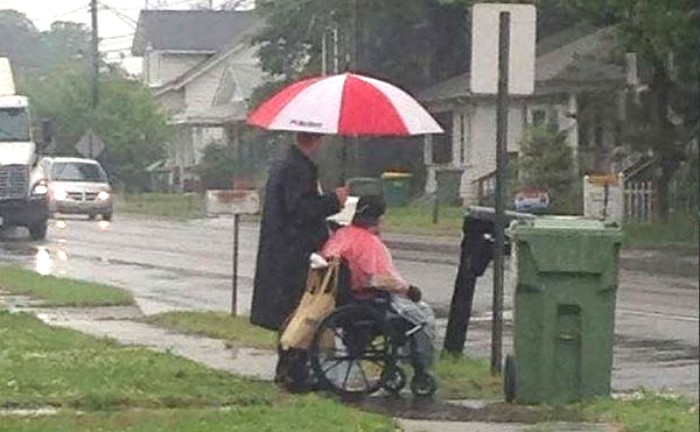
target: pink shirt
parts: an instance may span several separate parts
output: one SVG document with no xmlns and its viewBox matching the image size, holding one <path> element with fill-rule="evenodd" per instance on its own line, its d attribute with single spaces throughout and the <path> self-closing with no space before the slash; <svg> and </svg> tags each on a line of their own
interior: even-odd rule
<svg viewBox="0 0 700 432">
<path fill-rule="evenodd" d="M 351 275 L 351 289 L 357 293 L 361 293 L 371 286 L 371 278 L 377 276 L 388 276 L 404 284 L 405 282 L 394 266 L 390 252 L 378 236 L 367 229 L 351 225 L 336 231 L 325 244 L 321 253 L 326 257 L 341 257 L 347 261 Z"/>
</svg>

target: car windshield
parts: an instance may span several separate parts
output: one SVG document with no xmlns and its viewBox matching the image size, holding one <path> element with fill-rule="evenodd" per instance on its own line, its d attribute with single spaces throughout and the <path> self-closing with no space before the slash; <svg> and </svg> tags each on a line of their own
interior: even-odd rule
<svg viewBox="0 0 700 432">
<path fill-rule="evenodd" d="M 84 182 L 98 182 L 103 183 L 108 181 L 105 174 L 99 165 L 92 163 L 70 162 L 63 162 L 61 163 L 54 163 L 52 170 L 52 181 L 59 181 Z"/>
<path fill-rule="evenodd" d="M 30 130 L 30 125 L 29 112 L 24 108 L 0 108 L 0 142 L 26 142 L 31 141 Z"/>
</svg>

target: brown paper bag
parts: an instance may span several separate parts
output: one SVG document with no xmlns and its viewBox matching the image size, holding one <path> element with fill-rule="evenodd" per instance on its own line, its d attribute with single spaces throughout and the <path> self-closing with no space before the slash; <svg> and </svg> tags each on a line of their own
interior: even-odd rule
<svg viewBox="0 0 700 432">
<path fill-rule="evenodd" d="M 308 350 L 315 333 L 322 320 L 332 312 L 335 307 L 335 300 L 337 289 L 338 275 L 340 264 L 338 259 L 330 262 L 329 267 L 322 269 L 311 269 L 307 280 L 306 289 L 299 304 L 282 334 L 280 341 L 281 349 L 286 350 L 292 348 Z"/>
</svg>

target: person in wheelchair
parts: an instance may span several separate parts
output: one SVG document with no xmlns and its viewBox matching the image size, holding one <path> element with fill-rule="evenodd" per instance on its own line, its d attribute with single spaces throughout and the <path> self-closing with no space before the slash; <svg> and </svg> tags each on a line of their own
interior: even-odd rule
<svg viewBox="0 0 700 432">
<path fill-rule="evenodd" d="M 400 351 L 406 355 L 395 356 L 409 359 L 415 373 L 411 388 L 416 395 L 429 396 L 433 394 L 436 388 L 435 380 L 429 372 L 434 360 L 435 316 L 429 305 L 422 301 L 420 289 L 406 282 L 394 265 L 390 251 L 383 242 L 380 237 L 386 206 L 381 196 L 364 196 L 359 199 L 351 224 L 336 230 L 322 248 L 321 255 L 327 259 L 341 258 L 349 270 L 349 282 L 352 301 L 361 304 L 385 304 L 392 330 L 400 329 L 402 335 Z M 398 365 L 393 364 L 395 359 L 390 359 L 388 369 L 384 371 L 378 385 L 396 393 L 405 385 L 405 374 Z M 353 375 L 360 375 L 367 382 L 367 371 L 354 371 Z"/>
</svg>

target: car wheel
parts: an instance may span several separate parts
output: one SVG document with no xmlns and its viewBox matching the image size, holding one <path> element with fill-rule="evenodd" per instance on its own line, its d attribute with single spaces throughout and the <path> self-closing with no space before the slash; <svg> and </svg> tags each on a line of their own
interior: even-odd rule
<svg viewBox="0 0 700 432">
<path fill-rule="evenodd" d="M 88 220 L 92 221 L 96 219 L 96 215 L 95 214 L 91 214 L 89 215 L 88 216 Z"/>
<path fill-rule="evenodd" d="M 113 217 L 113 214 L 111 213 L 107 213 L 109 214 L 103 214 L 102 216 L 102 220 L 107 221 L 112 221 Z"/>
<path fill-rule="evenodd" d="M 43 240 L 46 238 L 47 230 L 47 221 L 43 221 L 33 225 L 29 227 L 30 235 L 31 240 Z"/>
</svg>

